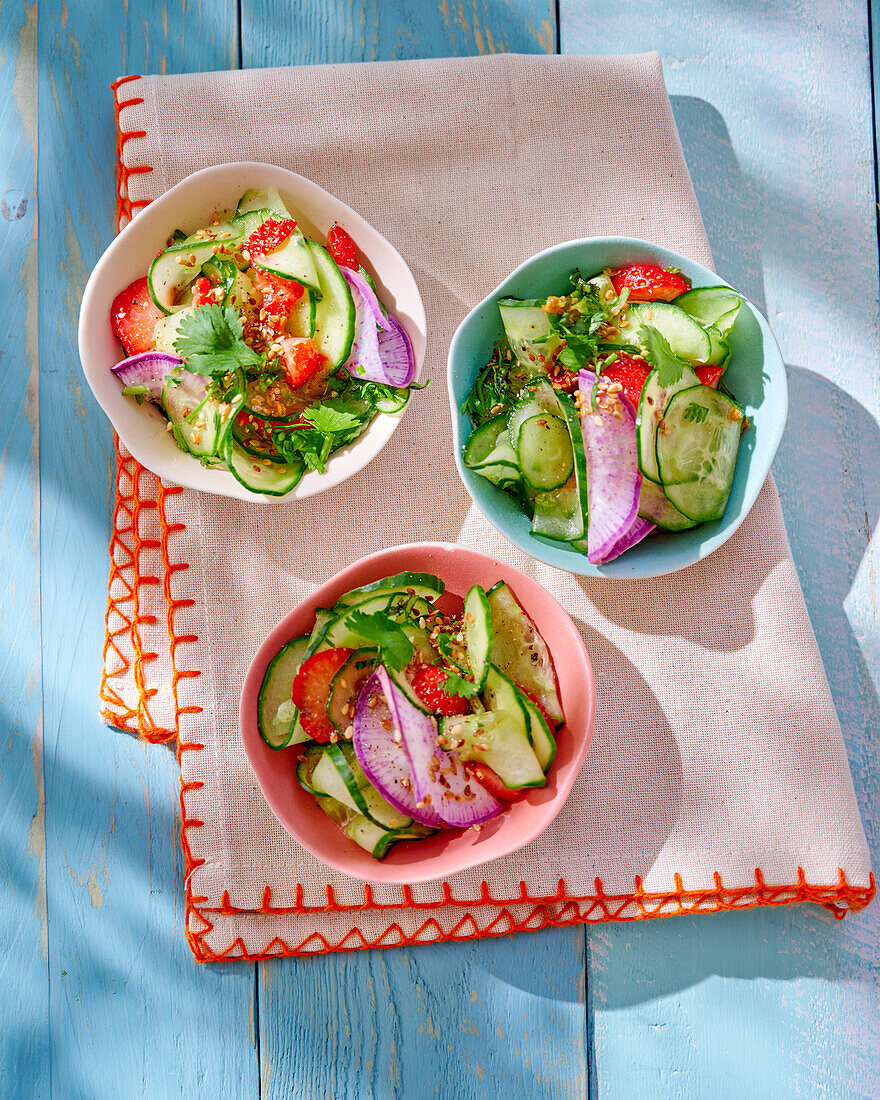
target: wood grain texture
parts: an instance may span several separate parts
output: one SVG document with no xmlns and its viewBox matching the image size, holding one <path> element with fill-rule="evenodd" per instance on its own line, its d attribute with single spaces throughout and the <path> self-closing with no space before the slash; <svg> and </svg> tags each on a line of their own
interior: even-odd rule
<svg viewBox="0 0 880 1100">
<path fill-rule="evenodd" d="M 52 1096 L 57 1098 L 249 1096 L 258 1093 L 253 1025 L 254 967 L 196 968 L 183 935 L 182 861 L 177 834 L 177 767 L 172 753 L 145 745 L 97 723 L 97 703 L 108 567 L 107 552 L 113 443 L 111 428 L 83 383 L 75 347 L 78 309 L 87 274 L 114 234 L 113 105 L 109 82 L 126 70 L 224 66 L 237 35 L 221 4 L 153 6 L 153 16 L 104 4 L 41 4 L 39 19 L 40 247 L 39 251 L 42 493 L 41 554 L 47 869 Z"/>
<path fill-rule="evenodd" d="M 715 5 L 707 22 L 705 6 L 632 3 L 623 10 L 581 0 L 565 0 L 560 31 L 563 51 L 630 52 L 659 49 L 682 141 L 719 272 L 765 308 L 788 363 L 791 399 L 788 429 L 774 467 L 794 555 L 841 721 L 876 867 L 878 809 L 877 686 L 880 681 L 876 601 L 877 545 L 873 537 L 880 512 L 877 235 L 866 9 L 863 4 L 823 5 L 768 3 Z M 880 910 L 876 905 L 839 923 L 811 907 L 595 930 L 591 934 L 588 979 L 594 1016 L 594 1091 L 601 1097 L 629 1096 L 647 1088 L 684 1097 L 753 1090 L 757 1095 L 880 1096 L 880 1008 L 877 997 Z"/>
<path fill-rule="evenodd" d="M 552 0 L 439 0 L 430 3 L 419 0 L 303 0 L 282 10 L 273 0 L 242 0 L 242 64 L 247 68 L 303 64 L 459 56 L 504 52 L 556 52 L 556 27 L 555 6 Z"/>
<path fill-rule="evenodd" d="M 48 969 L 42 756 L 39 596 L 39 482 L 37 425 L 37 245 L 36 236 L 37 102 L 36 5 L 4 5 L 0 12 L 0 86 L 5 109 L 0 120 L 0 147 L 3 151 L 3 177 L 0 198 L 0 238 L 7 281 L 6 303 L 0 328 L 0 376 L 3 393 L 0 462 L 0 569 L 5 580 L 0 629 L 0 1004 L 4 1022 L 0 1028 L 0 1096 L 44 1096 L 48 1086 Z"/>
</svg>

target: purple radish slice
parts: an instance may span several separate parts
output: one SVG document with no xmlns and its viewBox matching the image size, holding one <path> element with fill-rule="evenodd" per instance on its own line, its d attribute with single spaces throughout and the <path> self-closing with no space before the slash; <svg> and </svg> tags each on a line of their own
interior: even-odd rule
<svg viewBox="0 0 880 1100">
<path fill-rule="evenodd" d="M 412 768 L 413 786 L 417 807 L 428 806 L 451 827 L 466 827 L 483 822 L 499 813 L 504 806 L 475 780 L 471 779 L 457 755 L 445 751 L 437 745 L 438 732 L 435 718 L 418 710 L 393 682 L 385 669 L 381 666 L 377 672 L 396 730 L 400 731 Z"/>
<path fill-rule="evenodd" d="M 367 778 L 385 799 L 397 810 L 430 827 L 443 827 L 444 822 L 430 806 L 417 806 L 417 797 L 414 792 L 413 769 L 397 720 L 389 705 L 391 694 L 388 688 L 389 681 L 386 672 L 383 680 L 380 674 L 386 670 L 379 668 L 368 680 L 359 694 L 353 724 L 353 743 L 356 756 Z M 430 735 L 436 743 L 436 727 Z"/>
<path fill-rule="evenodd" d="M 589 520 L 587 535 L 587 559 L 594 564 L 601 564 L 629 531 L 637 517 L 642 476 L 639 468 L 635 416 L 633 407 L 623 393 L 610 391 L 612 383 L 600 375 L 597 386 L 595 374 L 583 368 L 579 373 L 579 388 L 587 407 L 581 425 L 586 455 Z M 596 388 L 595 401 L 593 397 L 594 384 Z"/>
<path fill-rule="evenodd" d="M 387 318 L 388 328 L 378 334 L 379 351 L 385 373 L 390 385 L 397 387 L 408 387 L 414 380 L 416 370 L 414 353 L 408 335 L 396 318 L 389 314 Z"/>
<path fill-rule="evenodd" d="M 628 532 L 612 547 L 603 561 L 596 564 L 603 564 L 612 560 L 631 548 L 656 529 L 655 524 L 643 517 L 637 515 Z"/>
<path fill-rule="evenodd" d="M 368 314 L 372 317 L 375 324 L 380 330 L 388 327 L 386 316 L 374 291 L 365 277 L 359 272 L 340 265 L 340 270 L 347 281 L 354 297 L 355 291 L 360 296 L 364 314 Z M 356 308 L 358 303 L 356 298 Z"/>
<path fill-rule="evenodd" d="M 379 351 L 377 313 L 384 327 L 387 321 L 378 306 L 377 300 L 363 278 L 357 273 L 345 267 L 340 268 L 349 285 L 355 305 L 356 316 L 354 337 L 349 356 L 343 368 L 356 378 L 388 384 Z"/>
<path fill-rule="evenodd" d="M 356 315 L 355 333 L 351 351 L 344 367 L 353 377 L 399 387 L 409 386 L 415 375 L 415 359 L 408 336 L 398 321 L 391 315 L 385 315 L 374 292 L 362 275 L 348 268 L 339 267 L 348 282 L 355 305 Z"/>
<path fill-rule="evenodd" d="M 173 371 L 181 367 L 183 361 L 177 356 L 154 351 L 147 351 L 132 356 L 113 366 L 111 370 L 124 386 L 146 386 L 143 396 L 155 402 L 160 400 L 167 376 Z"/>
</svg>

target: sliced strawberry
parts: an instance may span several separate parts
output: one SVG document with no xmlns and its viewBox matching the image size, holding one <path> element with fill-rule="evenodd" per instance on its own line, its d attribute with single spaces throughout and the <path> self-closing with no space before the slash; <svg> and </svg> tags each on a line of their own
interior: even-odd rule
<svg viewBox="0 0 880 1100">
<path fill-rule="evenodd" d="M 326 356 L 319 350 L 314 340 L 295 337 L 280 338 L 285 369 L 290 385 L 295 389 L 302 386 L 321 372 L 328 361 Z"/>
<path fill-rule="evenodd" d="M 515 801 L 522 797 L 524 793 L 523 789 L 516 790 L 507 787 L 495 771 L 483 763 L 469 763 L 465 766 L 470 775 L 498 800 L 509 802 Z"/>
<path fill-rule="evenodd" d="M 298 282 L 255 268 L 253 272 L 253 280 L 260 292 L 261 298 L 261 309 L 265 311 L 265 325 L 278 334 L 282 334 L 286 329 L 293 309 L 304 293 L 304 287 Z"/>
<path fill-rule="evenodd" d="M 196 308 L 207 305 L 217 304 L 214 294 L 214 287 L 206 277 L 202 276 L 197 279 L 193 285 L 193 303 Z"/>
<path fill-rule="evenodd" d="M 357 271 L 361 265 L 357 247 L 349 234 L 338 223 L 334 223 L 328 233 L 327 242 L 328 251 L 339 266 L 343 266 Z"/>
<path fill-rule="evenodd" d="M 418 697 L 435 713 L 445 716 L 461 715 L 470 713 L 472 709 L 468 700 L 464 697 L 447 692 L 443 686 L 447 678 L 448 670 L 439 666 L 423 666 L 415 674 L 411 682 L 412 689 Z"/>
<path fill-rule="evenodd" d="M 119 338 L 128 354 L 132 355 L 151 350 L 154 345 L 154 332 L 157 322 L 165 316 L 150 298 L 147 277 L 135 281 L 117 295 L 111 307 L 111 322 L 114 334 Z"/>
<path fill-rule="evenodd" d="M 726 367 L 714 365 L 696 367 L 695 372 L 701 383 L 716 390 L 720 379 Z"/>
<path fill-rule="evenodd" d="M 263 257 L 275 251 L 283 245 L 296 228 L 296 221 L 292 219 L 279 220 L 269 218 L 251 233 L 246 242 L 245 247 L 251 257 Z"/>
<path fill-rule="evenodd" d="M 326 707 L 333 678 L 354 650 L 347 648 L 335 648 L 317 652 L 304 662 L 293 682 L 291 695 L 293 703 L 299 708 L 299 720 L 306 733 L 318 742 L 328 742 L 335 731 L 327 714 Z"/>
<path fill-rule="evenodd" d="M 616 292 L 619 295 L 624 288 L 629 288 L 629 301 L 669 301 L 690 290 L 690 283 L 678 272 L 670 271 L 653 264 L 633 264 L 611 272 L 610 276 Z"/>
<path fill-rule="evenodd" d="M 637 410 L 646 378 L 650 372 L 650 368 L 645 360 L 635 358 L 623 352 L 616 354 L 615 360 L 607 367 L 603 368 L 602 375 L 615 383 L 620 385 L 623 392 Z"/>
</svg>

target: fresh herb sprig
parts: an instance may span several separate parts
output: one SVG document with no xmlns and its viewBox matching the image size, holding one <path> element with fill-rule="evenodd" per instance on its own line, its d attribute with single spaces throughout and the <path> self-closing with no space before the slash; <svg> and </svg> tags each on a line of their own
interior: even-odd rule
<svg viewBox="0 0 880 1100">
<path fill-rule="evenodd" d="M 244 341 L 242 320 L 234 308 L 215 304 L 201 307 L 181 319 L 173 347 L 186 362 L 187 369 L 198 375 L 209 376 L 229 373 L 241 368 L 253 367 L 262 362 L 262 358 Z"/>
<path fill-rule="evenodd" d="M 400 671 L 411 663 L 414 653 L 413 644 L 401 625 L 382 612 L 367 613 L 355 610 L 345 619 L 345 624 L 367 642 L 373 643 L 379 651 L 381 663 L 391 671 Z"/>
</svg>

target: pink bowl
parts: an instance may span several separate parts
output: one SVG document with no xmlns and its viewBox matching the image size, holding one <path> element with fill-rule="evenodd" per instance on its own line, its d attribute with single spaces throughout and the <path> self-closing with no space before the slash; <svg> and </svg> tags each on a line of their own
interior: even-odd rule
<svg viewBox="0 0 880 1100">
<path fill-rule="evenodd" d="M 283 619 L 261 645 L 245 677 L 240 706 L 240 727 L 244 746 L 262 792 L 279 822 L 303 847 L 332 868 L 363 881 L 405 884 L 440 879 L 514 852 L 542 834 L 564 805 L 589 746 L 594 723 L 595 693 L 593 671 L 584 643 L 568 614 L 542 586 L 514 568 L 475 551 L 445 543 L 419 543 L 390 548 L 362 559 L 333 577 Z M 279 751 L 271 750 L 258 735 L 257 697 L 268 664 L 284 644 L 312 629 L 316 608 L 329 606 L 347 590 L 405 570 L 435 573 L 446 582 L 445 607 L 450 610 L 450 597 L 460 599 L 475 582 L 488 588 L 499 580 L 506 581 L 549 645 L 557 674 L 566 724 L 557 734 L 558 751 L 544 788 L 533 790 L 479 830 L 445 830 L 424 841 L 398 843 L 384 860 L 376 860 L 347 838 L 299 785 L 294 774 L 300 745 Z"/>
</svg>

